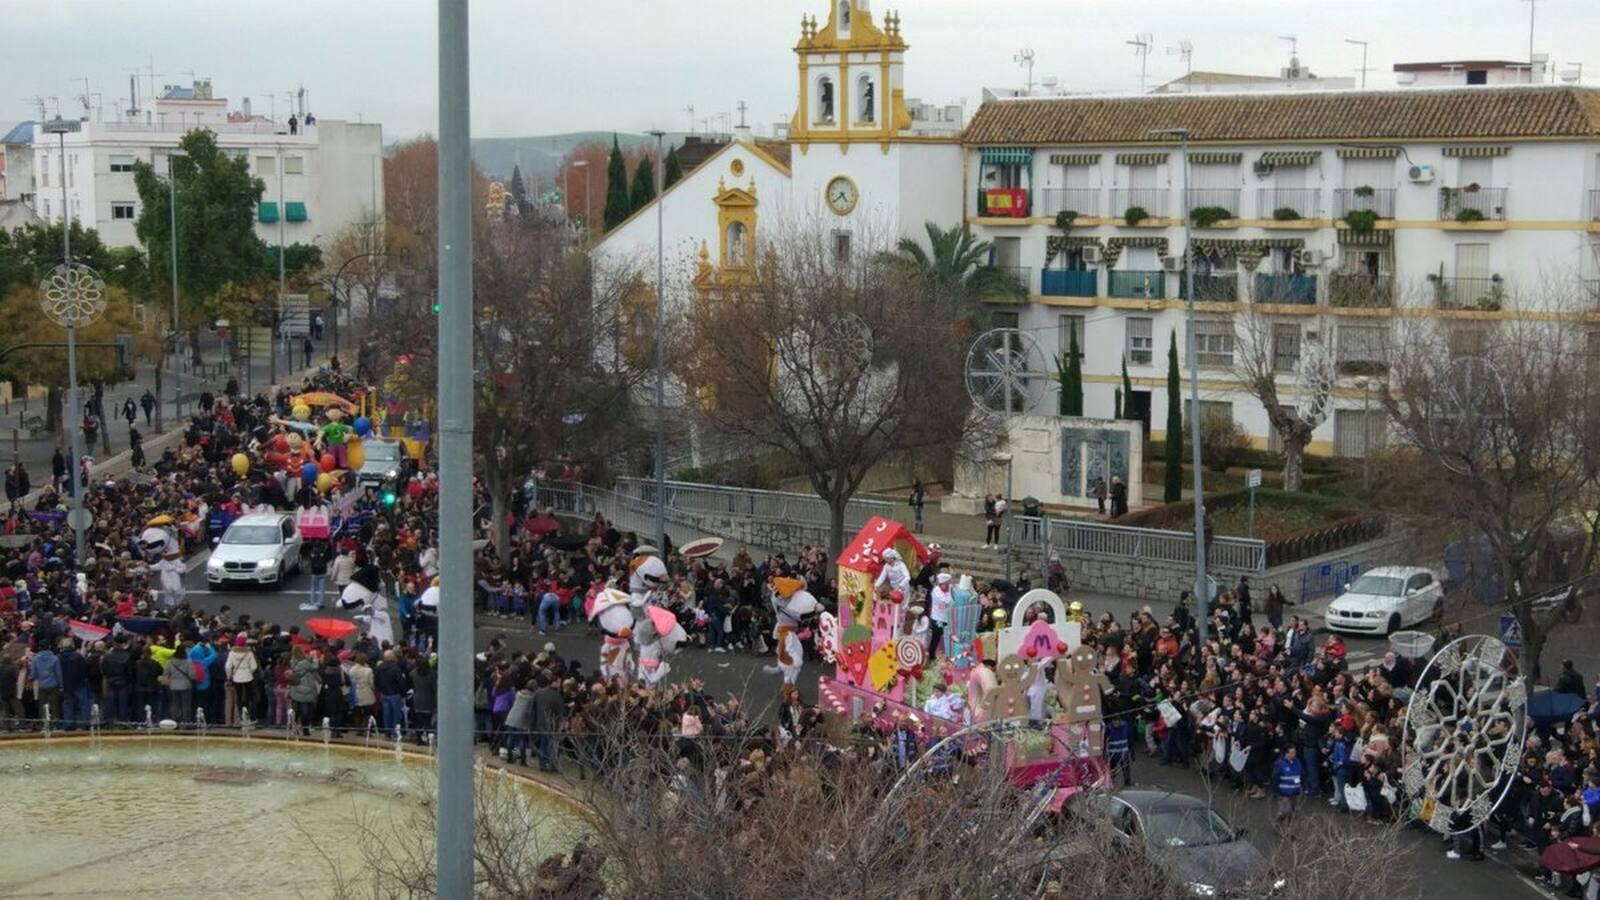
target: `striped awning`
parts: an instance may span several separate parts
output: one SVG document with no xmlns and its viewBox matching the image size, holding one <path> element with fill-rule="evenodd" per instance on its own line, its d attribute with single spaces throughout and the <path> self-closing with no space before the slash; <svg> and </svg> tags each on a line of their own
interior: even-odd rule
<svg viewBox="0 0 1600 900">
<path fill-rule="evenodd" d="M 1249 239 L 1225 238 L 1210 238 L 1200 237 L 1192 239 L 1191 244 L 1197 254 L 1214 258 L 1236 254 L 1253 244 Z"/>
<path fill-rule="evenodd" d="M 1032 148 L 980 148 L 980 162 L 985 165 L 1027 165 L 1031 164 L 1033 153 Z"/>
<path fill-rule="evenodd" d="M 1307 167 L 1316 163 L 1320 159 L 1321 151 L 1280 151 L 1263 153 L 1258 157 L 1257 164 L 1274 167 Z"/>
<path fill-rule="evenodd" d="M 1191 152 L 1189 156 L 1191 163 L 1199 165 L 1238 165 L 1242 160 L 1243 152 L 1211 151 Z"/>
<path fill-rule="evenodd" d="M 1099 238 L 1084 236 L 1069 236 L 1053 235 L 1047 237 L 1047 248 L 1068 248 L 1101 247 L 1101 242 Z"/>
<path fill-rule="evenodd" d="M 1107 245 L 1112 246 L 1142 248 L 1154 248 L 1164 251 L 1168 245 L 1169 241 L 1167 237 L 1153 236 L 1131 236 L 1127 237 L 1112 237 L 1107 239 Z"/>
<path fill-rule="evenodd" d="M 1090 166 L 1099 164 L 1101 153 L 1063 153 L 1061 154 L 1052 154 L 1049 158 L 1050 165 L 1075 166 Z"/>
<path fill-rule="evenodd" d="M 1503 156 L 1509 153 L 1510 147 L 1506 145 L 1450 145 L 1443 148 L 1443 155 L 1447 157 L 1460 157 L 1475 158 Z"/>
<path fill-rule="evenodd" d="M 1392 245 L 1393 239 L 1393 231 L 1372 229 L 1363 231 L 1342 228 L 1337 230 L 1337 240 L 1341 245 L 1352 246 L 1386 247 Z"/>
<path fill-rule="evenodd" d="M 1298 249 L 1304 246 L 1304 238 L 1263 238 L 1252 240 L 1252 244 L 1257 247 L 1271 249 Z"/>
<path fill-rule="evenodd" d="M 1154 165 L 1164 164 L 1168 159 L 1170 154 L 1166 152 L 1147 152 L 1143 153 L 1120 153 L 1116 155 L 1116 164 L 1121 166 Z"/>
<path fill-rule="evenodd" d="M 1341 147 L 1336 149 L 1336 155 L 1342 159 L 1392 159 L 1398 156 L 1400 152 L 1400 148 L 1393 146 L 1376 146 L 1372 147 Z"/>
</svg>

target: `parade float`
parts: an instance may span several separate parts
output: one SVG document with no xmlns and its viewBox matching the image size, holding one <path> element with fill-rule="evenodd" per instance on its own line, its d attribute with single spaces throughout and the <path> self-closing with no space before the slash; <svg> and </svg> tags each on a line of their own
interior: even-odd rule
<svg viewBox="0 0 1600 900">
<path fill-rule="evenodd" d="M 864 525 L 837 559 L 838 613 L 819 615 L 817 648 L 835 672 L 819 680 L 819 702 L 825 710 L 852 723 L 867 721 L 882 731 L 910 731 L 929 751 L 908 764 L 907 778 L 926 774 L 956 755 L 1003 759 L 1010 782 L 1020 789 L 1041 790 L 1053 809 L 1078 789 L 1111 787 L 1105 758 L 1101 692 L 1110 687 L 1092 647 L 1082 645 L 1082 627 L 1055 593 L 1040 588 L 1021 595 L 1011 611 L 993 610 L 990 629 L 980 633 L 981 605 L 969 575 L 959 580 L 937 660 L 931 658 L 915 627 L 922 614 L 911 592 L 897 589 L 883 573 L 898 560 L 927 562 L 931 554 L 905 526 L 876 516 Z M 937 715 L 926 708 L 937 682 L 952 699 Z"/>
</svg>

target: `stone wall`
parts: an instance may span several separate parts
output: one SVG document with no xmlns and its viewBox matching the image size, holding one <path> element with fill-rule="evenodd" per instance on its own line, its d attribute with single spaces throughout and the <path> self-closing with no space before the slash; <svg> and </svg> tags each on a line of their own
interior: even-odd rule
<svg viewBox="0 0 1600 900">
<path fill-rule="evenodd" d="M 1073 557 L 1063 554 L 1062 561 L 1069 581 L 1074 588 L 1091 592 L 1146 599 L 1153 603 L 1174 604 L 1183 591 L 1191 590 L 1194 582 L 1194 566 L 1184 563 L 1169 563 L 1150 560 L 1130 560 L 1087 556 Z"/>
</svg>

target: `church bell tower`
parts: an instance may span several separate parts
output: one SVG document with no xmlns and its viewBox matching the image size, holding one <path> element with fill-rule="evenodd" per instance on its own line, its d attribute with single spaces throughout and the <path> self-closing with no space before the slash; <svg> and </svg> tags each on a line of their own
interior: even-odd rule
<svg viewBox="0 0 1600 900">
<path fill-rule="evenodd" d="M 879 142 L 886 150 L 895 137 L 912 126 L 905 104 L 903 82 L 904 53 L 908 47 L 901 36 L 899 15 L 887 12 L 881 26 L 874 22 L 867 0 L 830 0 L 827 23 L 819 27 L 816 17 L 802 17 L 800 40 L 795 48 L 798 58 L 798 103 L 789 127 L 789 140 L 804 149 L 811 143 L 837 143 L 845 150 L 850 143 Z"/>
</svg>

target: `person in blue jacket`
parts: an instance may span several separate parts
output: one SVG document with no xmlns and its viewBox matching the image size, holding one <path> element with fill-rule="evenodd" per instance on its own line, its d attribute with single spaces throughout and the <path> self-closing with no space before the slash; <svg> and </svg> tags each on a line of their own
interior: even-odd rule
<svg viewBox="0 0 1600 900">
<path fill-rule="evenodd" d="M 1273 766 L 1273 781 L 1276 798 L 1275 821 L 1281 826 L 1293 817 L 1302 791 L 1303 777 L 1303 768 L 1297 756 L 1296 748 L 1292 743 L 1285 746 L 1280 756 Z"/>
<path fill-rule="evenodd" d="M 194 708 L 199 709 L 205 708 L 205 701 L 209 699 L 212 687 L 211 666 L 218 656 L 208 641 L 196 641 L 187 656 L 196 668 L 193 687 Z"/>
<path fill-rule="evenodd" d="M 1348 812 L 1344 789 L 1350 775 L 1352 742 L 1339 725 L 1335 724 L 1330 727 L 1330 739 L 1326 754 L 1330 775 L 1333 782 L 1334 794 L 1329 803 L 1342 812 Z"/>
</svg>

